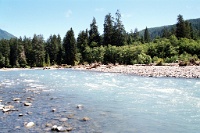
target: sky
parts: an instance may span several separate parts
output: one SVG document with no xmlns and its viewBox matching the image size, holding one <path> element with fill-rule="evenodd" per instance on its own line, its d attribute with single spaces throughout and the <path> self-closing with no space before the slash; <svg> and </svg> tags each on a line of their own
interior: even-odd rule
<svg viewBox="0 0 200 133">
<path fill-rule="evenodd" d="M 100 34 L 103 34 L 103 26 L 105 17 L 109 12 L 114 17 L 117 10 L 119 10 L 121 14 L 122 18 L 121 19 L 126 31 L 129 32 L 135 29 L 141 30 L 147 28 L 156 27 L 175 24 L 177 21 L 177 17 L 180 13 L 185 20 L 190 19 L 200 18 L 200 0 L 0 0 L 0 29 L 4 30 L 12 34 L 17 37 L 24 37 L 24 36 L 32 38 L 34 34 L 42 34 L 44 37 L 44 39 L 48 39 L 50 35 L 56 34 L 57 36 L 59 33 L 62 38 L 66 35 L 66 33 L 71 27 L 74 31 L 76 38 L 80 31 L 87 29 L 90 29 L 90 25 L 94 17 L 95 17 L 98 27 Z"/>
</svg>

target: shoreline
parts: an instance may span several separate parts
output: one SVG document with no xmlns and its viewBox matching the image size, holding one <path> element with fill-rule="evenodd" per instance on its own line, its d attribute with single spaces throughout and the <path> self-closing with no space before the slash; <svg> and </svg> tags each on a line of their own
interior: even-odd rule
<svg viewBox="0 0 200 133">
<path fill-rule="evenodd" d="M 200 66 L 180 66 L 176 64 L 172 64 L 165 66 L 159 66 L 151 65 L 153 66 L 139 65 L 115 65 L 111 64 L 107 65 L 93 64 L 89 65 L 79 65 L 71 67 L 72 69 L 77 70 L 81 70 L 92 71 L 110 73 L 119 73 L 135 75 L 139 76 L 150 77 L 165 77 L 184 78 L 200 78 Z M 1 68 L 0 71 L 5 71 L 24 70 L 49 70 L 62 69 L 66 69 L 68 68 L 61 67 L 57 68 L 52 66 L 53 67 L 44 67 L 26 68 Z"/>
<path fill-rule="evenodd" d="M 76 70 L 83 70 L 94 71 L 112 73 L 117 73 L 130 74 L 139 76 L 150 77 L 166 77 L 183 78 L 200 78 L 200 66 L 180 66 L 176 65 L 166 66 L 152 66 L 134 65 L 99 65 L 95 67 L 87 66 L 83 66 L 77 66 L 73 68 Z"/>
</svg>

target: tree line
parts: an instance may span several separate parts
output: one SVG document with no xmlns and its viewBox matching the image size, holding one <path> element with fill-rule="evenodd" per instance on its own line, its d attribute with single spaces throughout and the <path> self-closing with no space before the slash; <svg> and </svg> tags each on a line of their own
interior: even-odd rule
<svg viewBox="0 0 200 133">
<path fill-rule="evenodd" d="M 200 58 L 200 40 L 194 36 L 193 28 L 189 22 L 184 20 L 182 15 L 178 15 L 176 27 L 175 29 L 171 29 L 171 31 L 164 29 L 161 36 L 153 39 L 151 39 L 147 26 L 144 32 L 144 35 L 140 35 L 137 28 L 129 33 L 126 31 L 122 22 L 121 17 L 119 10 L 117 10 L 114 18 L 110 13 L 105 16 L 103 33 L 101 36 L 99 32 L 97 24 L 95 17 L 91 22 L 89 30 L 88 29 L 80 31 L 76 39 L 72 28 L 69 29 L 63 39 L 61 39 L 60 35 L 52 35 L 45 41 L 42 35 L 35 35 L 31 38 L 23 37 L 25 38 L 12 38 L 9 40 L 4 39 L 0 40 L 0 68 L 5 67 L 42 67 L 46 66 L 66 64 L 71 65 L 84 64 L 88 63 L 99 62 L 106 64 L 110 63 L 129 64 L 148 64 L 153 63 L 162 64 L 163 62 L 170 63 L 178 61 L 176 60 L 182 61 L 186 64 L 192 61 L 197 62 Z"/>
</svg>

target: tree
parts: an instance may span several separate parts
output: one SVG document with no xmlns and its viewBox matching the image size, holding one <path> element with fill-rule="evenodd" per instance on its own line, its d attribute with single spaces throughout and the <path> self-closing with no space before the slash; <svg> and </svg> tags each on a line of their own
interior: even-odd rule
<svg viewBox="0 0 200 133">
<path fill-rule="evenodd" d="M 103 40 L 103 44 L 104 46 L 108 46 L 109 44 L 112 45 L 113 43 L 113 33 L 114 29 L 113 22 L 114 24 L 113 18 L 110 13 L 105 16 L 104 25 L 104 31 Z"/>
<path fill-rule="evenodd" d="M 80 61 L 82 64 L 86 58 L 86 55 L 84 51 L 85 51 L 86 47 L 88 47 L 88 42 L 89 40 L 87 28 L 86 31 L 82 31 L 78 34 L 77 43 L 77 53 L 78 51 L 81 55 L 81 59 L 82 58 Z"/>
<path fill-rule="evenodd" d="M 182 38 L 186 37 L 186 29 L 185 22 L 182 15 L 179 14 L 177 20 L 178 21 L 176 25 L 176 37 L 178 38 Z"/>
<path fill-rule="evenodd" d="M 32 56 L 33 61 L 31 65 L 32 66 L 43 67 L 45 64 L 45 53 L 44 44 L 44 40 L 42 35 L 38 35 L 34 34 L 34 36 L 32 40 L 32 45 L 33 49 L 32 54 L 33 58 Z"/>
<path fill-rule="evenodd" d="M 94 17 L 91 24 L 90 23 L 89 37 L 89 46 L 92 47 L 100 46 L 100 36 L 98 30 L 98 26 L 96 24 L 96 20 Z M 96 45 L 93 46 L 92 44 L 95 44 L 93 43 L 94 41 Z"/>
<path fill-rule="evenodd" d="M 72 28 L 66 33 L 66 35 L 63 40 L 63 45 L 65 52 L 65 60 L 64 58 L 65 62 L 63 62 L 69 65 L 75 65 L 76 49 L 76 41 L 74 36 L 74 32 Z"/>
<path fill-rule="evenodd" d="M 112 44 L 116 46 L 120 46 L 124 45 L 125 41 L 125 36 L 126 32 L 123 24 L 122 24 L 120 11 L 118 9 L 115 15 L 116 15 L 116 22 L 114 24 L 114 35 L 113 33 L 114 44 Z"/>
<path fill-rule="evenodd" d="M 150 41 L 150 36 L 147 26 L 144 32 L 144 41 L 145 43 L 149 43 Z"/>
</svg>

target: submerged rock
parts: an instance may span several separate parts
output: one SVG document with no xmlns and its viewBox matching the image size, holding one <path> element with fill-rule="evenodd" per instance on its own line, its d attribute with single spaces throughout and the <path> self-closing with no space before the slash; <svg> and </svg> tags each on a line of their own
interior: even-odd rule
<svg viewBox="0 0 200 133">
<path fill-rule="evenodd" d="M 78 109 L 82 109 L 83 107 L 84 106 L 80 104 L 78 105 L 77 106 Z"/>
<path fill-rule="evenodd" d="M 68 115 L 67 116 L 68 119 L 73 119 L 74 118 L 74 114 L 70 114 Z"/>
<path fill-rule="evenodd" d="M 64 122 L 68 120 L 68 118 L 63 118 L 59 119 L 60 122 Z"/>
<path fill-rule="evenodd" d="M 89 121 L 91 119 L 88 117 L 83 117 L 82 120 L 85 121 Z"/>
</svg>

